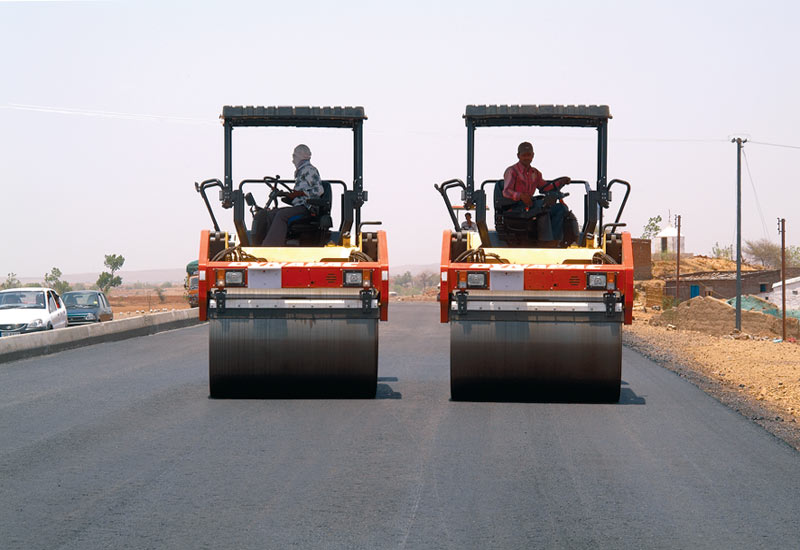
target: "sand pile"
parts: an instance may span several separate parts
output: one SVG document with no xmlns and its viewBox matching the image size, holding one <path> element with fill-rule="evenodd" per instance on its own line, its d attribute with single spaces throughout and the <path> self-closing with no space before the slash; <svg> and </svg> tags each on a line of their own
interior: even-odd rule
<svg viewBox="0 0 800 550">
<path fill-rule="evenodd" d="M 696 297 L 651 318 L 650 324 L 656 326 L 664 326 L 671 325 L 679 329 L 696 331 L 718 336 L 730 334 L 735 330 L 735 308 L 729 305 L 725 301 L 710 297 Z M 782 320 L 773 316 L 758 312 L 742 310 L 742 333 L 764 337 L 782 337 Z M 800 323 L 795 319 L 787 318 L 787 337 L 800 338 Z"/>
<path fill-rule="evenodd" d="M 734 261 L 722 258 L 712 258 L 701 255 L 696 256 L 686 257 L 681 257 L 681 273 L 686 274 L 699 272 L 716 271 L 736 271 L 736 262 Z M 654 278 L 675 278 L 676 262 L 673 258 L 668 260 L 659 260 L 657 259 L 653 261 L 652 272 Z M 742 263 L 742 271 L 755 271 L 765 269 L 760 266 Z"/>
</svg>

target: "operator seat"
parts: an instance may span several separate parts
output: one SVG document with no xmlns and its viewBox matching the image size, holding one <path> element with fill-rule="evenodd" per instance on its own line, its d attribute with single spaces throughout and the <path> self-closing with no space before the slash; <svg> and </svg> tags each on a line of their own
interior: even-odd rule
<svg viewBox="0 0 800 550">
<path fill-rule="evenodd" d="M 541 224 L 550 224 L 550 217 L 541 215 L 550 212 L 550 206 L 543 206 L 544 195 L 535 195 L 532 209 L 540 211 L 526 216 L 520 216 L 518 212 L 511 211 L 518 202 L 503 196 L 504 180 L 496 180 L 494 192 L 495 229 L 500 238 L 510 244 L 515 244 L 521 246 L 539 246 L 538 238 L 539 230 L 549 233 L 549 229 L 537 227 Z M 578 236 L 577 220 L 571 210 L 566 211 L 563 228 L 564 234 L 559 246 L 565 247 L 575 242 Z M 559 182 L 554 179 L 552 183 Z"/>
<path fill-rule="evenodd" d="M 308 203 L 318 207 L 318 214 L 310 212 L 292 217 L 288 221 L 287 245 L 295 244 L 300 245 L 312 246 L 325 244 L 330 239 L 330 229 L 333 225 L 331 216 L 332 202 L 332 190 L 329 181 L 321 180 L 324 191 L 322 197 L 315 199 L 309 199 Z"/>
<path fill-rule="evenodd" d="M 494 205 L 495 229 L 501 239 L 510 244 L 522 244 L 529 243 L 536 240 L 536 216 L 520 217 L 511 211 L 518 201 L 514 201 L 503 196 L 504 180 L 496 180 L 493 199 Z"/>
</svg>

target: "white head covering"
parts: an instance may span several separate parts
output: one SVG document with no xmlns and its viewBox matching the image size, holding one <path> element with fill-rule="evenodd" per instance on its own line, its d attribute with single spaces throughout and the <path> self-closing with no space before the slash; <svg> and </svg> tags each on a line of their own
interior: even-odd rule
<svg viewBox="0 0 800 550">
<path fill-rule="evenodd" d="M 300 144 L 295 147 L 293 152 L 292 161 L 296 168 L 300 165 L 303 161 L 310 160 L 311 156 L 311 152 L 309 147 L 304 144 Z"/>
</svg>

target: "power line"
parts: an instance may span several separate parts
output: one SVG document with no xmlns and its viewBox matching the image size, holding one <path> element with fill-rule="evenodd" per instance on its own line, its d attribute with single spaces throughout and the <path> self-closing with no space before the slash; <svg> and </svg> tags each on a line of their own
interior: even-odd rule
<svg viewBox="0 0 800 550">
<path fill-rule="evenodd" d="M 762 145 L 776 147 L 785 148 L 796 149 L 800 149 L 800 146 L 789 145 L 783 144 L 778 144 L 762 142 L 754 141 L 748 141 L 749 143 Z"/>
<path fill-rule="evenodd" d="M 749 167 L 749 163 L 746 152 L 742 147 L 742 151 L 745 162 L 745 165 L 754 195 L 757 208 L 760 218 L 765 239 L 769 239 L 768 230 L 766 225 L 765 220 L 751 172 Z"/>
<path fill-rule="evenodd" d="M 95 110 L 55 107 L 12 103 L 1 107 L 6 109 L 73 115 L 130 120 L 143 120 L 166 121 L 193 124 L 219 124 L 217 120 L 205 119 L 136 113 L 112 112 Z"/>
<path fill-rule="evenodd" d="M 684 143 L 719 143 L 728 142 L 728 139 L 700 138 L 626 138 L 614 138 L 610 137 L 609 141 L 628 142 L 661 142 Z"/>
</svg>

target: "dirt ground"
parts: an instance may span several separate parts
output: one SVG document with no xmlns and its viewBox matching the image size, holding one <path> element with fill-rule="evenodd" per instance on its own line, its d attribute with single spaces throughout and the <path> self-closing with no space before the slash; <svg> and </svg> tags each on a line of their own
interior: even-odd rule
<svg viewBox="0 0 800 550">
<path fill-rule="evenodd" d="M 634 324 L 624 327 L 623 340 L 625 344 L 690 381 L 715 398 L 759 424 L 800 451 L 800 345 L 789 341 L 776 342 L 780 335 L 779 321 L 765 314 L 742 312 L 742 333 L 735 333 L 734 309 L 729 306 L 717 304 L 702 303 L 703 299 L 696 298 L 672 310 L 668 310 L 662 314 L 639 310 L 634 312 Z"/>
<path fill-rule="evenodd" d="M 722 258 L 712 258 L 701 255 L 687 257 L 682 257 L 680 269 L 682 275 L 690 273 L 713 271 L 732 271 L 736 270 L 736 262 L 734 261 Z M 660 279 L 675 277 L 676 267 L 676 261 L 672 259 L 670 260 L 656 260 L 652 262 L 652 274 L 653 278 Z M 752 265 L 745 262 L 742 265 L 742 271 L 751 271 L 760 270 L 764 268 L 757 265 Z"/>
<path fill-rule="evenodd" d="M 163 301 L 159 296 L 155 289 L 135 289 L 122 287 L 114 289 L 107 295 L 116 319 L 124 318 L 153 312 L 170 311 L 174 309 L 188 309 L 189 305 L 183 287 L 175 287 L 162 289 Z"/>
<path fill-rule="evenodd" d="M 775 342 L 781 335 L 780 320 L 766 314 L 742 311 L 742 333 L 734 334 L 735 310 L 720 300 L 698 297 L 662 313 L 649 308 L 645 311 L 640 305 L 635 308 L 633 325 L 623 327 L 623 343 L 688 380 L 713 397 L 757 423 L 800 451 L 800 344 L 788 341 L 792 336 L 800 340 L 800 328 L 795 320 L 787 334 L 787 342 Z M 435 301 L 435 294 L 392 298 L 392 301 Z"/>
</svg>

